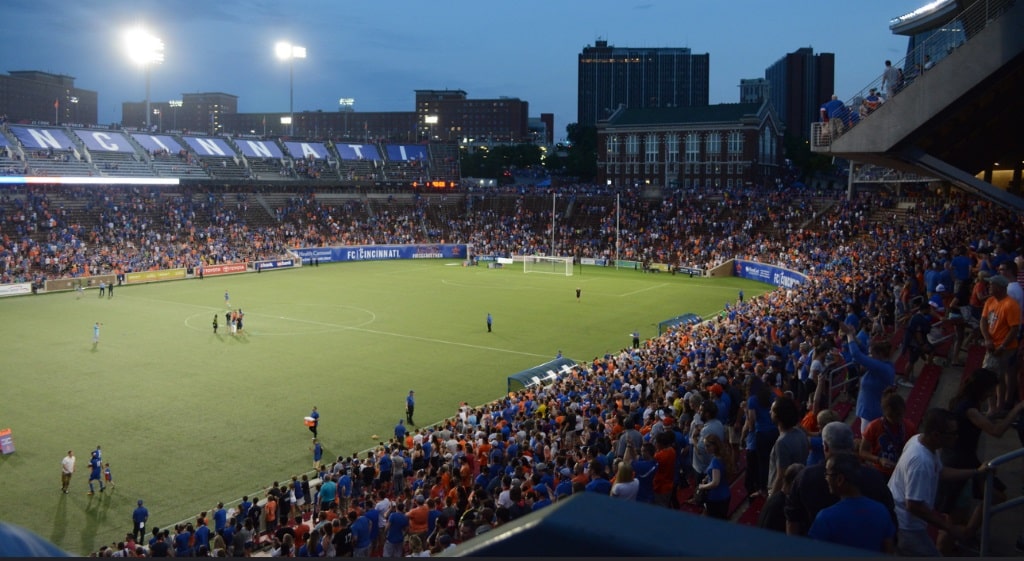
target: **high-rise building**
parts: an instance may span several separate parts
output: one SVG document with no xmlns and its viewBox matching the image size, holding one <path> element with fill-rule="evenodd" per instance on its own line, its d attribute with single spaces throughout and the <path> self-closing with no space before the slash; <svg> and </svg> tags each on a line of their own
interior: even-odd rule
<svg viewBox="0 0 1024 561">
<path fill-rule="evenodd" d="M 512 97 L 500 97 L 496 99 L 468 99 L 465 90 L 415 90 L 415 100 L 420 138 L 444 141 L 456 141 L 462 139 L 470 139 L 499 142 L 521 142 L 529 138 L 528 121 L 528 102 Z"/>
<path fill-rule="evenodd" d="M 217 134 L 225 132 L 221 116 L 237 113 L 238 96 L 220 92 L 208 92 L 206 93 L 187 93 L 182 95 L 181 103 L 161 102 L 151 102 L 150 107 L 154 113 L 150 120 L 151 128 L 163 130 L 186 130 L 194 133 Z M 122 126 L 129 128 L 137 128 L 144 129 L 146 120 L 145 111 L 146 102 L 122 102 Z"/>
<path fill-rule="evenodd" d="M 818 119 L 820 105 L 829 100 L 834 93 L 835 56 L 833 53 L 821 53 L 816 55 L 809 46 L 785 55 L 765 70 L 765 77 L 769 83 L 769 100 L 779 118 L 785 125 L 787 134 L 803 139 L 809 139 L 811 124 Z"/>
<path fill-rule="evenodd" d="M 578 125 L 593 126 L 599 121 L 606 119 L 621 105 L 631 109 L 693 107 L 706 106 L 709 102 L 709 54 L 693 54 L 689 48 L 619 48 L 608 45 L 607 40 L 597 40 L 593 46 L 584 47 L 578 58 Z"/>
<path fill-rule="evenodd" d="M 753 79 L 740 79 L 740 90 L 739 103 L 760 103 L 770 98 L 770 84 L 766 78 L 757 78 Z"/>
<path fill-rule="evenodd" d="M 8 75 L 0 75 L 0 114 L 15 122 L 24 121 L 53 122 L 60 124 L 78 124 L 89 125 L 97 123 L 98 92 L 74 87 L 75 77 L 38 71 L 10 71 Z"/>
</svg>

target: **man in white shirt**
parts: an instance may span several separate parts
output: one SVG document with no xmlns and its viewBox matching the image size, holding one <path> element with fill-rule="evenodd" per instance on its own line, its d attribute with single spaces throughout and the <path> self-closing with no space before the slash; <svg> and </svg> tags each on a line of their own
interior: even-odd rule
<svg viewBox="0 0 1024 561">
<path fill-rule="evenodd" d="M 70 449 L 66 455 L 62 460 L 62 468 L 61 481 L 63 493 L 68 494 L 69 492 L 69 484 L 75 468 L 75 458 L 72 451 Z"/>
<path fill-rule="evenodd" d="M 898 524 L 897 549 L 902 556 L 940 556 L 939 550 L 928 534 L 928 526 L 932 525 L 941 530 L 938 542 L 943 545 L 949 539 L 963 539 L 978 529 L 953 524 L 945 517 L 934 510 L 939 481 L 967 479 L 979 473 L 980 469 L 959 469 L 944 467 L 938 454 L 939 450 L 954 443 L 957 435 L 957 419 L 949 410 L 933 408 L 927 411 L 922 421 L 919 434 L 908 439 L 888 484 L 894 500 Z"/>
</svg>

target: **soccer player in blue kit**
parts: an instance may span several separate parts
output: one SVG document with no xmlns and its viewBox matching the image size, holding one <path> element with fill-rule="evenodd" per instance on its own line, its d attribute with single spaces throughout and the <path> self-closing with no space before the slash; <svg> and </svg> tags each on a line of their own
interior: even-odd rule
<svg viewBox="0 0 1024 561">
<path fill-rule="evenodd" d="M 94 451 L 89 462 L 90 469 L 90 473 L 88 482 L 90 490 L 88 495 L 93 495 L 94 491 L 93 480 L 99 482 L 101 494 L 105 490 L 105 486 L 102 480 L 102 463 L 99 454 L 95 451 Z"/>
</svg>

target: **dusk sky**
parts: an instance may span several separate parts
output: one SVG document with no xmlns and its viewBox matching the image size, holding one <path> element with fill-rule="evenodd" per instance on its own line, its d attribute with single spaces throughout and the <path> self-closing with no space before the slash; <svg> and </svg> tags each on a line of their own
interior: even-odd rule
<svg viewBox="0 0 1024 561">
<path fill-rule="evenodd" d="M 237 95 L 239 112 L 287 112 L 289 93 L 288 63 L 275 58 L 274 43 L 284 40 L 307 47 L 307 59 L 295 61 L 294 110 L 338 110 L 338 98 L 355 98 L 355 111 L 413 111 L 415 89 L 463 89 L 471 100 L 514 96 L 529 102 L 531 118 L 548 111 L 555 114 L 555 139 L 564 138 L 566 125 L 576 120 L 577 54 L 600 38 L 617 47 L 689 47 L 696 54 L 710 53 L 710 103 L 737 103 L 739 79 L 764 77 L 764 69 L 787 53 L 802 47 L 836 54 L 836 89 L 840 97 L 851 96 L 882 73 L 884 59 L 902 60 L 908 40 L 889 31 L 889 20 L 924 5 L 926 0 L 862 0 L 853 3 L 818 0 L 518 0 L 514 2 L 441 0 L 418 1 L 272 0 L 4 0 L 4 42 L 0 51 L 0 71 L 36 70 L 73 76 L 77 87 L 98 91 L 100 124 L 120 121 L 122 102 L 145 100 L 144 72 L 124 54 L 124 30 L 140 23 L 165 42 L 165 62 L 152 70 L 152 101 L 179 99 L 182 93 L 221 92 Z"/>
</svg>

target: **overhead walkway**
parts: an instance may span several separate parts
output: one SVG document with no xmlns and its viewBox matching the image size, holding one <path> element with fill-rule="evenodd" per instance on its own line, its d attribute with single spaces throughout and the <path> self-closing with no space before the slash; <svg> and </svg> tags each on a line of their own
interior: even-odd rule
<svg viewBox="0 0 1024 561">
<path fill-rule="evenodd" d="M 949 24 L 964 27 L 967 40 L 944 47 L 945 56 L 930 68 L 908 76 L 912 80 L 878 108 L 867 114 L 860 110 L 861 102 L 872 87 L 884 92 L 880 77 L 845 104 L 862 115 L 847 122 L 842 133 L 830 139 L 828 124 L 814 123 L 811 133 L 813 151 L 842 158 L 940 178 L 983 197 L 1024 211 L 1021 187 L 1022 165 L 1024 161 L 1024 112 L 1019 110 L 1019 99 L 1024 80 L 1024 3 L 1010 0 L 977 0 Z M 980 178 L 989 179 L 999 169 L 1014 170 L 1011 190 L 1004 190 Z M 896 66 L 914 69 L 914 65 L 903 61 Z"/>
</svg>

